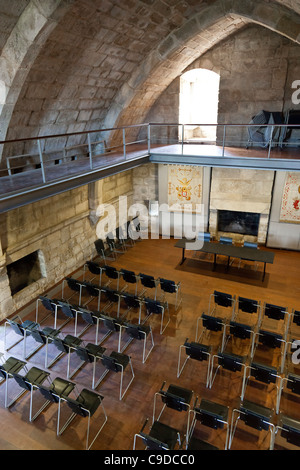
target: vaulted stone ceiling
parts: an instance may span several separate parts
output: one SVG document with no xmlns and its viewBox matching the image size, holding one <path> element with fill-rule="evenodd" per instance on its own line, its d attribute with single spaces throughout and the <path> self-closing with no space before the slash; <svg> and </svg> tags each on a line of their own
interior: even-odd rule
<svg viewBox="0 0 300 470">
<path fill-rule="evenodd" d="M 269 1 L 265 0 L 123 0 L 41 0 L 21 1 L 1 0 L 0 45 L 2 52 L 0 59 L 1 124 L 0 139 L 12 139 L 89 130 L 118 125 L 142 122 L 150 108 L 161 93 L 190 63 L 224 38 L 251 23 L 258 23 L 296 41 L 300 42 L 300 6 L 298 1 L 286 0 Z"/>
</svg>

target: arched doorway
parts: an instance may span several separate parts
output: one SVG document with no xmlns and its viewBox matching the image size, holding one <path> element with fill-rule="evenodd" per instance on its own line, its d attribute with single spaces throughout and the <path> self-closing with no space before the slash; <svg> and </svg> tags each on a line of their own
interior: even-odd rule
<svg viewBox="0 0 300 470">
<path fill-rule="evenodd" d="M 194 69 L 184 73 L 180 79 L 179 119 L 180 123 L 186 125 L 184 128 L 184 141 L 199 141 L 207 143 L 215 143 L 217 130 L 216 126 L 204 126 L 204 124 L 216 124 L 218 119 L 219 86 L 220 82 L 220 76 L 216 73 L 210 70 L 204 69 Z M 179 131 L 182 138 L 182 126 Z"/>
</svg>

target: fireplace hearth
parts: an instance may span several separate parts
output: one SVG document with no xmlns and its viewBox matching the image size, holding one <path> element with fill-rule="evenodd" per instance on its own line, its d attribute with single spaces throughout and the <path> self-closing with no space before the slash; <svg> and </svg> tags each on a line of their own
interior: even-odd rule
<svg viewBox="0 0 300 470">
<path fill-rule="evenodd" d="M 243 212 L 224 210 L 218 210 L 218 231 L 222 232 L 253 236 L 257 237 L 259 228 L 260 214 L 247 212 Z"/>
</svg>

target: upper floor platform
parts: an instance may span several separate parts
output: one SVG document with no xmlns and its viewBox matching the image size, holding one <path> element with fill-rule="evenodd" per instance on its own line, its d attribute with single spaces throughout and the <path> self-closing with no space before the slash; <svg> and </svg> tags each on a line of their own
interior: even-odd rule
<svg viewBox="0 0 300 470">
<path fill-rule="evenodd" d="M 253 169 L 279 171 L 300 171 L 300 140 L 290 138 L 291 130 L 285 125 L 272 125 L 260 126 L 236 124 L 217 125 L 211 124 L 147 123 L 110 129 L 104 129 L 88 132 L 49 136 L 1 142 L 2 165 L 0 169 L 0 213 L 49 197 L 150 162 L 164 164 L 180 164 L 216 167 Z M 206 126 L 214 126 L 216 133 L 216 140 L 208 141 L 205 137 Z M 196 128 L 195 134 L 203 134 L 199 137 L 191 137 Z"/>
</svg>

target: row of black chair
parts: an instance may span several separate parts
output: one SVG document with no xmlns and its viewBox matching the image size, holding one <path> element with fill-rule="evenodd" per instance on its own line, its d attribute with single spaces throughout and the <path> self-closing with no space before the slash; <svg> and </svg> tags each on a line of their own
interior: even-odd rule
<svg viewBox="0 0 300 470">
<path fill-rule="evenodd" d="M 85 288 L 89 295 L 97 298 L 97 311 L 100 311 L 101 301 L 101 295 L 105 294 L 105 300 L 110 304 L 105 306 L 102 310 L 103 311 L 107 310 L 108 306 L 112 304 L 117 304 L 116 313 L 117 317 L 119 317 L 120 311 L 120 305 L 122 300 L 125 302 L 127 309 L 138 309 L 138 323 L 144 323 L 149 316 L 153 314 L 157 314 L 161 315 L 161 319 L 160 334 L 164 332 L 170 321 L 169 307 L 168 302 L 166 302 L 132 294 L 125 291 L 119 291 L 111 289 L 106 286 L 98 286 L 86 281 L 81 281 L 71 278 L 66 278 L 66 281 L 71 289 L 79 293 L 80 299 L 82 290 Z M 141 317 L 143 305 L 146 309 L 146 318 L 142 321 Z M 168 317 L 165 327 L 164 324 L 164 317 L 167 312 Z"/>
<path fill-rule="evenodd" d="M 281 431 L 281 436 L 294 445 L 300 447 L 300 421 L 285 415 L 281 414 L 276 423 L 273 410 L 247 400 L 241 400 L 239 408 L 232 409 L 230 421 L 229 416 L 229 407 L 211 400 L 201 399 L 200 404 L 197 396 L 192 406 L 193 391 L 171 384 L 167 390 L 163 390 L 165 381 L 159 391 L 155 395 L 151 428 L 146 434 L 145 429 L 149 420 L 146 420 L 141 429 L 134 437 L 133 449 L 135 450 L 137 445 L 137 438 L 140 438 L 148 450 L 164 451 L 174 450 L 176 446 L 190 450 L 219 450 L 220 448 L 206 441 L 200 440 L 197 436 L 196 427 L 197 423 L 215 430 L 227 429 L 222 449 L 231 449 L 239 420 L 259 432 L 266 431 L 270 434 L 269 449 L 273 451 L 277 434 Z M 162 414 L 166 407 L 179 412 L 188 412 L 184 432 L 184 439 L 182 439 L 182 429 L 172 427 L 168 423 L 160 421 Z M 163 407 L 160 414 L 156 417 L 156 402 L 159 395 L 162 399 Z"/>
<path fill-rule="evenodd" d="M 141 228 L 139 219 L 136 217 L 130 221 L 129 221 L 123 226 L 118 227 L 106 235 L 105 240 L 99 239 L 94 242 L 95 246 L 98 256 L 104 261 L 110 260 L 113 261 L 117 258 L 118 254 L 122 254 L 126 251 L 127 247 L 133 246 L 136 241 L 141 239 L 140 235 L 141 233 Z"/>
<path fill-rule="evenodd" d="M 13 357 L 8 357 L 0 366 L 0 376 L 5 384 L 5 408 L 11 408 L 26 392 L 30 392 L 29 421 L 32 422 L 51 404 L 55 404 L 58 406 L 57 419 L 57 436 L 60 436 L 67 428 L 77 415 L 87 419 L 86 444 L 86 450 L 90 449 L 103 428 L 107 421 L 107 416 L 103 404 L 104 397 L 94 391 L 84 388 L 79 392 L 76 384 L 63 378 L 57 377 L 51 381 L 49 372 L 35 367 L 28 368 L 28 364 L 25 362 Z M 62 425 L 61 423 L 61 409 L 64 402 L 72 412 Z M 14 381 L 14 392 L 16 387 L 19 389 L 13 399 L 9 400 L 9 382 Z M 97 431 L 94 437 L 90 440 L 90 429 L 92 416 L 97 424 Z M 38 410 L 35 410 L 35 399 L 38 394 L 43 397 L 43 401 L 42 406 L 38 405 Z M 99 413 L 96 413 L 99 408 L 104 417 L 99 428 Z"/>
<path fill-rule="evenodd" d="M 118 269 L 112 266 L 102 265 L 94 261 L 86 261 L 84 268 L 84 279 L 85 277 L 86 267 L 93 274 L 99 276 L 99 285 L 102 286 L 102 274 L 104 273 L 110 279 L 116 280 L 117 284 L 117 290 L 119 290 L 120 278 L 122 277 L 126 283 L 135 284 L 135 295 L 137 295 L 139 282 L 147 289 L 154 289 L 154 299 L 157 299 L 157 290 L 159 286 L 163 294 L 175 294 L 175 310 L 177 310 L 181 304 L 182 300 L 181 289 L 181 282 L 175 283 L 175 281 L 163 278 L 155 278 L 154 276 L 142 273 L 137 274 L 133 271 L 124 269 Z M 143 290 L 141 294 L 145 294 Z M 165 297 L 162 299 L 165 300 Z"/>
</svg>

